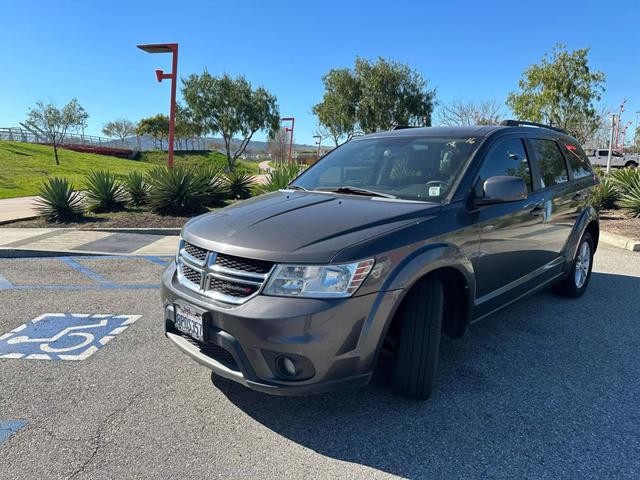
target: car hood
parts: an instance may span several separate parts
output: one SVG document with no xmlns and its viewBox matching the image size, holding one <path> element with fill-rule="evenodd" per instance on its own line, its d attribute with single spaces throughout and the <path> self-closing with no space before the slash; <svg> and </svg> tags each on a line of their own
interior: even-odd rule
<svg viewBox="0 0 640 480">
<path fill-rule="evenodd" d="M 189 242 L 207 249 L 232 255 L 281 262 L 327 263 L 342 249 L 434 214 L 442 206 L 433 203 L 398 201 L 373 197 L 292 191 L 279 191 L 250 199 L 211 213 L 204 214 L 189 221 L 183 229 L 183 238 Z"/>
</svg>

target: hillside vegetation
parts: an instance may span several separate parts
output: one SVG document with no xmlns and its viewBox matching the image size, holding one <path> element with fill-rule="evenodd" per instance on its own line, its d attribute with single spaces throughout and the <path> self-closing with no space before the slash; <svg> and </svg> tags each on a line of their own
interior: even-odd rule
<svg viewBox="0 0 640 480">
<path fill-rule="evenodd" d="M 36 195 L 39 186 L 46 177 L 66 177 L 76 188 L 81 189 L 87 174 L 92 171 L 104 169 L 122 177 L 135 170 L 145 172 L 157 165 L 166 165 L 167 152 L 144 152 L 139 160 L 129 160 L 108 156 L 76 152 L 64 149 L 59 150 L 60 165 L 56 167 L 52 148 L 48 146 L 16 142 L 0 141 L 0 199 Z M 226 165 L 226 159 L 223 154 L 216 152 L 204 152 L 184 153 L 180 152 L 175 158 L 176 163 L 201 164 L 212 163 L 223 169 Z M 257 173 L 257 163 L 243 161 L 238 164 L 238 169 L 250 173 Z"/>
</svg>

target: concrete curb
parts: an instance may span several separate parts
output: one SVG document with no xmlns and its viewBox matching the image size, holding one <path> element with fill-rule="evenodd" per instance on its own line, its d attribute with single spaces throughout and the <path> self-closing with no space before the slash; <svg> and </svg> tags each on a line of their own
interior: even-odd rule
<svg viewBox="0 0 640 480">
<path fill-rule="evenodd" d="M 606 244 L 631 251 L 640 251 L 640 241 L 631 239 L 624 236 L 601 231 L 599 237 L 599 241 Z"/>
<path fill-rule="evenodd" d="M 24 220 L 30 220 L 36 218 L 37 218 L 41 215 L 32 215 L 34 216 L 29 216 L 16 218 L 5 220 L 0 220 L 0 225 L 3 225 L 18 222 Z M 15 227 L 18 228 L 20 227 Z"/>
<path fill-rule="evenodd" d="M 155 228 L 115 227 L 94 228 L 58 227 L 36 227 L 34 228 L 50 229 L 61 232 L 70 231 L 97 231 L 113 233 L 131 233 L 155 235 L 162 235 L 166 236 L 171 235 L 180 235 L 182 228 L 180 227 L 159 227 Z M 27 230 L 34 227 L 15 227 L 16 229 L 20 228 L 21 229 Z M 0 233 L 3 231 L 0 228 Z M 4 223 L 1 221 L 0 225 Z"/>
<path fill-rule="evenodd" d="M 77 251 L 65 250 L 46 250 L 24 249 L 4 249 L 0 248 L 0 258 L 22 258 L 45 257 L 54 257 L 89 256 L 94 257 L 98 256 L 121 257 L 168 257 L 172 256 L 165 253 L 159 254 L 120 253 L 108 252 Z"/>
</svg>

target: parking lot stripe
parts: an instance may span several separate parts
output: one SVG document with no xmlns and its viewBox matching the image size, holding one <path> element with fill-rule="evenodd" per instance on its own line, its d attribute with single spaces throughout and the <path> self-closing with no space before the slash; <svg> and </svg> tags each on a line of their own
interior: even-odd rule
<svg viewBox="0 0 640 480">
<path fill-rule="evenodd" d="M 0 273 L 0 289 L 5 289 L 10 288 L 14 285 L 2 275 Z"/>
<path fill-rule="evenodd" d="M 60 260 L 75 270 L 85 275 L 95 281 L 102 284 L 107 285 L 114 284 L 100 275 L 94 272 L 90 269 L 80 264 L 70 257 L 60 257 Z"/>
<path fill-rule="evenodd" d="M 26 425 L 26 422 L 21 420 L 12 420 L 8 421 L 0 421 L 0 445 L 7 441 L 10 437 Z"/>
</svg>

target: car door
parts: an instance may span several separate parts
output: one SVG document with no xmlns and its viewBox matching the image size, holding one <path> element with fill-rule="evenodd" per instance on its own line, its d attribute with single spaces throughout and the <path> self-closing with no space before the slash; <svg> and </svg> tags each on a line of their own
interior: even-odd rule
<svg viewBox="0 0 640 480">
<path fill-rule="evenodd" d="M 544 257 L 548 263 L 563 255 L 565 245 L 568 240 L 578 215 L 577 208 L 579 204 L 580 188 L 577 182 L 570 181 L 567 163 L 558 143 L 555 139 L 551 138 L 531 136 L 528 140 L 532 159 L 534 163 L 534 168 L 537 172 L 537 187 L 543 195 L 545 205 L 543 218 L 545 223 L 544 235 L 545 239 L 545 246 Z"/>
<path fill-rule="evenodd" d="M 523 139 L 517 135 L 498 138 L 485 156 L 476 181 L 476 191 L 490 177 L 499 175 L 520 176 L 524 179 L 527 186 L 528 196 L 525 200 L 479 207 L 474 214 L 480 240 L 480 249 L 472 260 L 476 278 L 476 310 L 479 315 L 486 313 L 505 300 L 499 298 L 526 281 L 527 277 L 545 263 L 547 259 L 540 255 L 545 250 L 544 227 L 544 199 L 541 193 L 535 189 L 529 158 Z"/>
</svg>

